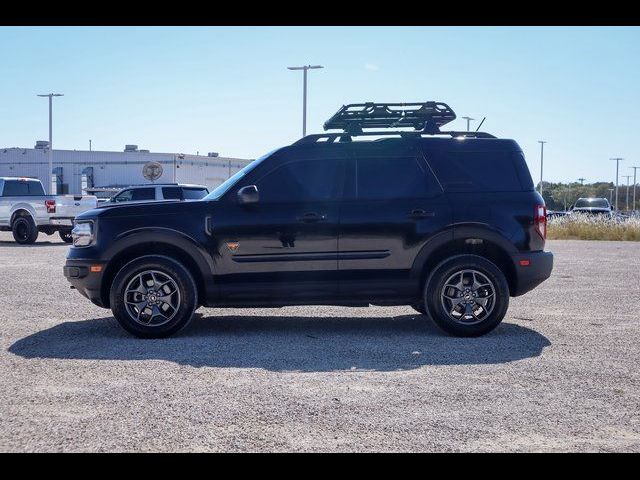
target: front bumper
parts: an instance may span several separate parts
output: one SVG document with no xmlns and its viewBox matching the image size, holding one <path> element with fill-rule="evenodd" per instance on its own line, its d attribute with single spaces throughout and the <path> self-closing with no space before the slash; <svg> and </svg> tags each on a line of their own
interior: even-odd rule
<svg viewBox="0 0 640 480">
<path fill-rule="evenodd" d="M 92 260 L 67 260 L 63 269 L 63 274 L 75 289 L 99 307 L 108 308 L 108 305 L 103 301 L 102 290 L 102 280 L 106 266 L 105 262 L 99 262 Z M 100 271 L 95 271 L 96 267 L 100 267 Z"/>
<path fill-rule="evenodd" d="M 553 267 L 553 254 L 549 252 L 540 251 L 542 252 L 533 252 L 520 254 L 516 254 L 511 256 L 515 271 L 515 281 L 511 292 L 511 296 L 518 296 L 528 292 L 550 277 Z"/>
</svg>

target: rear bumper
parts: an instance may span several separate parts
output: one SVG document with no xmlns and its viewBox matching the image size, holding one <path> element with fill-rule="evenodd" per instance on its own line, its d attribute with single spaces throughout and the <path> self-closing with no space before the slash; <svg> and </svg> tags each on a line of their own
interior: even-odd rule
<svg viewBox="0 0 640 480">
<path fill-rule="evenodd" d="M 528 292 L 550 277 L 553 267 L 553 254 L 550 252 L 533 252 L 521 254 L 516 254 L 511 256 L 515 271 L 515 284 L 512 289 L 511 296 L 518 296 Z M 522 265 L 527 263 L 528 259 L 528 265 Z"/>
<path fill-rule="evenodd" d="M 63 269 L 63 274 L 75 289 L 99 307 L 108 308 L 108 305 L 105 305 L 102 299 L 102 279 L 106 265 L 100 262 L 84 260 L 67 260 Z M 91 266 L 100 266 L 101 270 L 98 272 L 91 270 Z"/>
<path fill-rule="evenodd" d="M 50 220 L 50 224 L 54 226 L 61 226 L 72 227 L 73 223 L 74 217 L 51 217 Z"/>
</svg>

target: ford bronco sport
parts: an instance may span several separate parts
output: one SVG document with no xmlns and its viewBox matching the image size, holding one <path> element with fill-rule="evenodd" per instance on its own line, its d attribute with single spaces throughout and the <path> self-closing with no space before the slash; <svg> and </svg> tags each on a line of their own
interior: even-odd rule
<svg viewBox="0 0 640 480">
<path fill-rule="evenodd" d="M 546 217 L 544 201 L 536 191 L 519 144 L 481 132 L 441 131 L 441 127 L 457 117 L 445 103 L 430 102 L 413 104 L 347 104 L 325 123 L 326 133 L 310 135 L 255 160 L 199 201 L 120 205 L 86 212 L 77 218 L 64 272 L 73 287 L 98 306 L 110 308 L 121 326 L 138 337 L 166 337 L 185 327 L 198 307 L 267 307 L 297 305 L 411 305 L 448 333 L 459 336 L 479 336 L 497 327 L 507 311 L 510 296 L 524 295 L 551 275 L 553 255 L 545 251 Z"/>
</svg>

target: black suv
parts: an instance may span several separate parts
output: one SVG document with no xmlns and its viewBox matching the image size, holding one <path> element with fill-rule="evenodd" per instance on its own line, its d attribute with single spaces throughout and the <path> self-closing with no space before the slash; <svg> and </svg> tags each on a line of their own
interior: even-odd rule
<svg viewBox="0 0 640 480">
<path fill-rule="evenodd" d="M 121 326 L 138 337 L 166 337 L 188 324 L 197 307 L 267 307 L 297 305 L 409 305 L 433 319 L 444 331 L 460 336 L 479 336 L 497 327 L 507 311 L 510 296 L 525 294 L 550 276 L 554 256 L 545 250 L 546 214 L 543 198 L 536 192 L 522 152 L 517 143 L 481 132 L 444 132 L 439 128 L 456 117 L 445 103 L 430 102 L 414 104 L 359 104 L 343 106 L 325 125 L 325 130 L 341 130 L 306 137 L 255 160 L 200 201 L 118 205 L 111 208 L 91 210 L 77 217 L 64 272 L 71 284 L 98 306 L 110 308 Z"/>
</svg>

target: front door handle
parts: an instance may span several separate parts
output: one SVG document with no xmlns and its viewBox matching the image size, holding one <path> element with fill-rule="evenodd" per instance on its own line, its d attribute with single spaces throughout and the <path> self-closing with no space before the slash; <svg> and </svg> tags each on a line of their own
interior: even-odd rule
<svg viewBox="0 0 640 480">
<path fill-rule="evenodd" d="M 408 218 L 411 219 L 422 219 L 435 216 L 435 213 L 433 212 L 426 211 L 422 209 L 414 209 L 408 214 Z"/>
<path fill-rule="evenodd" d="M 296 218 L 298 222 L 306 223 L 310 223 L 327 220 L 326 219 L 326 215 L 321 215 L 314 212 L 310 212 L 305 214 Z"/>
</svg>

